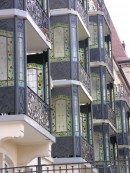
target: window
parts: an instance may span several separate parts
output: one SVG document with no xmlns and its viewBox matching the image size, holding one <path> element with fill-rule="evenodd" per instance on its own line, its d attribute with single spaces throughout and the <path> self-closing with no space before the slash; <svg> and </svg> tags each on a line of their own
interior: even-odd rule
<svg viewBox="0 0 130 173">
<path fill-rule="evenodd" d="M 24 42 L 23 38 L 23 34 L 22 33 L 18 33 L 18 50 L 19 64 L 19 86 L 24 86 L 24 43 L 23 40 Z"/>
<path fill-rule="evenodd" d="M 66 100 L 57 100 L 56 103 L 56 132 L 66 132 L 67 131 L 66 116 Z"/>
<path fill-rule="evenodd" d="M 70 96 L 60 95 L 57 96 L 52 98 L 52 129 L 53 135 L 57 137 L 64 136 L 72 136 L 72 123 L 71 106 L 71 101 Z"/>
<path fill-rule="evenodd" d="M 60 57 L 65 57 L 64 46 L 65 48 L 64 41 L 64 28 L 60 27 L 58 27 L 54 29 L 54 56 L 55 58 L 59 57 L 62 58 Z"/>
<path fill-rule="evenodd" d="M 97 23 L 93 22 L 90 22 L 89 28 L 90 34 L 90 48 L 98 48 L 98 34 Z"/>
<path fill-rule="evenodd" d="M 77 39 L 76 28 L 76 24 L 71 24 L 72 40 L 71 43 L 72 49 L 72 53 L 73 61 L 77 61 Z"/>
<path fill-rule="evenodd" d="M 80 113 L 80 120 L 81 132 L 81 136 L 86 139 L 89 144 L 92 144 L 92 131 L 91 126 L 92 128 L 91 123 L 91 118 L 90 113 Z"/>
<path fill-rule="evenodd" d="M 0 30 L 0 87 L 13 86 L 14 84 L 14 48 L 13 50 L 14 43 L 13 34 L 12 32 L 4 31 Z"/>
<path fill-rule="evenodd" d="M 28 70 L 27 71 L 27 83 L 30 88 L 43 99 L 44 99 L 44 87 L 45 89 L 44 82 L 43 65 L 32 63 L 31 63 L 27 65 Z"/>
<path fill-rule="evenodd" d="M 100 27 L 99 25 L 100 29 L 100 45 L 102 49 L 104 46 L 104 40 L 103 29 L 103 25 L 100 21 Z"/>
<path fill-rule="evenodd" d="M 116 106 L 115 109 L 115 111 L 117 115 L 116 120 L 118 133 L 122 133 L 122 125 L 121 121 L 122 123 L 121 118 L 121 113 L 120 108 Z"/>
<path fill-rule="evenodd" d="M 101 98 L 100 93 L 100 78 L 99 74 L 94 74 L 93 72 L 92 77 L 92 90 L 93 104 L 100 104 L 101 100 L 101 99 L 100 96 Z"/>
<path fill-rule="evenodd" d="M 127 126 L 128 124 L 126 122 L 126 115 L 125 108 L 123 106 L 122 113 L 123 125 L 123 129 L 124 133 L 127 133 L 128 129 L 127 131 L 128 128 Z"/>
<path fill-rule="evenodd" d="M 75 136 L 79 136 L 79 120 L 80 122 L 79 117 L 79 111 L 78 106 L 79 108 L 78 102 L 78 98 L 75 94 L 75 96 L 73 96 L 73 110 L 74 118 L 75 132 Z"/>
</svg>

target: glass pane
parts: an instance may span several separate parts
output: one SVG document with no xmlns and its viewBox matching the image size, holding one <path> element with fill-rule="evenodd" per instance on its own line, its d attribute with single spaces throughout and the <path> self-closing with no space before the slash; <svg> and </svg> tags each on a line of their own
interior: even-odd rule
<svg viewBox="0 0 130 173">
<path fill-rule="evenodd" d="M 0 79 L 1 81 L 6 80 L 7 80 L 7 38 L 2 36 L 0 36 Z"/>
<path fill-rule="evenodd" d="M 60 100 L 56 101 L 56 132 L 66 132 L 67 131 L 66 116 L 66 101 L 64 100 Z"/>
<path fill-rule="evenodd" d="M 89 26 L 90 36 L 91 34 L 90 40 L 89 44 L 90 42 L 90 48 L 97 48 L 98 46 L 98 33 L 97 24 L 93 22 L 91 22 Z"/>
<path fill-rule="evenodd" d="M 103 26 L 101 22 L 100 25 L 100 45 L 102 49 L 104 46 L 104 41 L 103 30 Z"/>
<path fill-rule="evenodd" d="M 73 61 L 77 61 L 77 39 L 76 28 L 76 24 L 72 24 L 71 26 L 72 34 L 72 44 L 71 42 L 72 49 L 72 53 Z"/>
<path fill-rule="evenodd" d="M 24 86 L 24 46 L 23 48 L 24 44 L 23 35 L 22 33 L 19 33 L 18 42 L 18 49 L 19 63 L 19 84 L 20 86 Z"/>
<path fill-rule="evenodd" d="M 54 29 L 54 56 L 55 58 L 58 57 L 60 58 L 65 56 L 64 47 L 65 46 L 64 43 L 64 29 L 62 27 L 58 27 Z"/>
<path fill-rule="evenodd" d="M 101 98 L 100 93 L 101 93 L 100 90 L 100 76 L 97 74 L 92 74 L 92 95 L 94 102 L 92 103 L 97 104 L 99 104 L 101 101 L 101 99 L 100 96 Z"/>
<path fill-rule="evenodd" d="M 28 69 L 27 72 L 27 84 L 36 94 L 37 92 L 37 70 L 35 69 Z"/>
</svg>

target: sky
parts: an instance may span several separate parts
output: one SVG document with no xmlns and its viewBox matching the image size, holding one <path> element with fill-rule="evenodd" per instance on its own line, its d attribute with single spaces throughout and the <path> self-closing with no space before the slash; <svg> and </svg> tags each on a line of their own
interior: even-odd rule
<svg viewBox="0 0 130 173">
<path fill-rule="evenodd" d="M 130 58 L 130 0 L 104 0 L 104 1 L 106 5 L 112 20 L 114 24 L 120 39 L 120 40 L 125 42 L 126 48 L 126 52 L 129 58 Z"/>
</svg>

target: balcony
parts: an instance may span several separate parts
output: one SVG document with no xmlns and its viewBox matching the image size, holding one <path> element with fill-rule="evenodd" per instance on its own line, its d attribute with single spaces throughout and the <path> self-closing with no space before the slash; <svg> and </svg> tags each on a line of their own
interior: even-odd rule
<svg viewBox="0 0 130 173">
<path fill-rule="evenodd" d="M 91 93 L 91 83 L 89 74 L 87 74 L 81 64 L 80 63 L 79 75 L 79 79 L 81 83 L 80 94 L 80 101 L 81 105 L 83 102 L 83 104 L 89 102 L 90 102 L 90 99 L 92 102 Z"/>
<path fill-rule="evenodd" d="M 93 162 L 94 158 L 94 150 L 92 146 L 91 145 L 87 143 L 86 138 L 85 140 L 82 136 L 82 156 L 85 160 L 89 162 Z"/>
<path fill-rule="evenodd" d="M 48 40 L 49 38 L 49 20 L 47 15 L 41 7 L 38 1 L 36 0 L 26 0 L 26 8 L 28 12 L 38 26 L 41 30 L 47 37 Z"/>
<path fill-rule="evenodd" d="M 115 85 L 115 99 L 118 100 L 125 100 L 127 103 L 129 107 L 130 105 L 130 96 L 128 92 L 126 90 L 123 85 L 117 84 L 119 85 Z"/>
<path fill-rule="evenodd" d="M 83 6 L 81 2 L 81 0 L 75 0 L 75 5 L 75 9 L 79 14 L 82 20 L 86 27 L 87 29 L 88 27 L 88 13 Z M 74 3 L 74 2 L 71 1 L 73 0 L 70 0 L 71 3 Z"/>
<path fill-rule="evenodd" d="M 36 0 L 26 0 L 26 10 L 28 15 L 27 16 L 27 50 L 28 53 L 41 52 L 49 47 L 51 47 L 49 36 L 49 19 L 47 15 L 43 9 L 41 7 L 38 1 Z"/>
<path fill-rule="evenodd" d="M 53 172 L 62 173 L 77 173 L 81 172 L 88 173 L 98 173 L 99 171 L 107 173 L 121 173 L 128 172 L 125 170 L 129 170 L 130 165 L 129 164 L 128 160 L 120 160 L 118 161 L 105 161 L 89 162 L 91 163 L 86 162 L 76 163 L 58 164 L 48 164 L 36 165 L 26 166 L 16 167 L 0 168 L 0 172 L 3 173 L 37 173 L 41 172 L 48 173 L 55 173 Z"/>
<path fill-rule="evenodd" d="M 82 83 L 84 87 L 88 92 L 89 93 L 91 93 L 91 86 L 90 83 L 91 85 L 90 81 L 90 77 L 85 71 L 81 64 L 80 65 L 80 82 Z"/>
<path fill-rule="evenodd" d="M 49 121 L 50 109 L 48 105 L 34 92 L 28 87 L 28 116 L 31 118 L 44 128 L 48 131 L 50 131 L 50 125 Z"/>
<path fill-rule="evenodd" d="M 79 34 L 78 32 L 79 39 L 80 41 L 85 39 L 89 37 L 90 33 L 89 35 L 88 28 L 88 13 L 87 11 L 83 6 L 81 2 L 81 0 L 66 0 L 62 1 L 56 0 L 52 0 L 54 1 L 50 1 L 50 7 L 51 11 L 50 12 L 51 16 L 64 15 L 68 14 L 77 15 L 78 17 L 78 30 Z"/>
<path fill-rule="evenodd" d="M 103 14 L 108 24 L 110 24 L 110 17 L 108 11 L 104 2 L 104 0 L 99 0 L 101 1 L 97 0 L 89 0 L 89 5 L 88 10 L 89 8 L 89 14 L 92 15 L 99 13 L 97 14 Z"/>
<path fill-rule="evenodd" d="M 116 114 L 115 113 L 109 105 L 108 106 L 108 119 L 112 124 L 116 129 Z"/>
<path fill-rule="evenodd" d="M 37 0 L 23 0 L 19 1 L 17 0 L 13 0 L 7 1 L 9 0 L 5 0 L 1 2 L 0 3 L 0 19 L 10 19 L 10 17 L 15 17 L 16 15 L 18 19 L 25 19 L 26 21 L 27 48 L 27 53 L 42 52 L 48 48 L 51 48 L 51 46 L 49 38 L 49 19 L 47 15 L 41 7 Z M 20 23 L 19 21 L 19 25 L 22 25 Z M 23 26 L 19 26 L 21 27 Z"/>
<path fill-rule="evenodd" d="M 113 64 L 112 60 L 108 54 L 106 50 L 105 51 L 105 62 L 107 65 L 111 73 L 112 75 L 113 73 Z"/>
</svg>

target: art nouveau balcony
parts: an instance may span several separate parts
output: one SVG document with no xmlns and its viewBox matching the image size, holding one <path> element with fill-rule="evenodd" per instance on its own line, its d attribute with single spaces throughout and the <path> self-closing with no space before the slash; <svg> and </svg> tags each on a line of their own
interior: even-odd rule
<svg viewBox="0 0 130 173">
<path fill-rule="evenodd" d="M 47 15 L 41 7 L 37 0 L 21 0 L 20 2 L 16 0 L 5 0 L 0 2 L 0 19 L 7 19 L 16 16 L 19 18 L 26 19 L 26 26 L 27 44 L 27 51 L 28 53 L 37 52 L 42 52 L 48 48 L 52 47 L 51 46 L 49 38 L 49 20 Z"/>
<path fill-rule="evenodd" d="M 128 106 L 130 106 L 130 96 L 126 90 L 123 85 L 117 84 L 115 86 L 115 98 L 117 101 L 122 100 L 127 102 Z"/>
<path fill-rule="evenodd" d="M 110 17 L 108 11 L 104 2 L 104 0 L 101 0 L 99 3 L 99 0 L 89 0 L 89 1 L 88 5 L 89 3 L 88 8 L 89 13 L 90 17 L 92 15 L 100 14 L 98 15 L 104 15 L 105 18 L 108 24 L 110 24 Z"/>
<path fill-rule="evenodd" d="M 102 110 L 101 105 L 93 105 L 93 114 L 94 116 L 93 123 L 95 126 L 103 124 L 109 124 L 112 130 L 117 133 L 116 124 L 116 114 L 108 104 L 103 106 L 103 111 L 105 112 L 104 117 L 100 111 Z M 114 133 L 111 131 L 110 131 L 110 132 Z"/>
<path fill-rule="evenodd" d="M 66 0 L 58 2 L 60 1 L 58 0 L 52 0 L 54 1 L 50 1 L 50 5 L 51 11 L 50 10 L 51 16 L 65 15 L 70 14 L 79 16 L 78 17 L 78 31 L 79 41 L 84 40 L 90 36 L 89 32 L 88 31 L 88 18 L 87 3 L 85 8 L 84 6 L 83 8 L 83 6 L 80 0 Z"/>
<path fill-rule="evenodd" d="M 47 158 L 46 159 L 51 160 L 51 146 L 55 141 L 55 137 L 51 135 L 50 130 L 50 109 L 48 105 L 35 93 L 34 93 L 29 87 L 27 92 L 28 94 L 27 99 L 28 103 L 27 107 L 28 110 L 27 115 L 23 114 L 10 114 L 2 113 L 0 117 L 0 129 L 2 132 L 0 136 L 0 142 L 1 140 L 0 148 L 3 154 L 6 153 L 7 157 L 9 157 L 10 163 L 9 165 L 26 165 L 33 159 L 37 157 Z M 2 157 L 0 157 L 0 162 L 2 162 Z"/>
<path fill-rule="evenodd" d="M 81 64 L 79 64 L 79 75 L 78 73 L 79 77 L 79 80 L 73 80 L 67 79 L 53 80 L 53 86 L 54 88 L 63 87 L 75 85 L 79 86 L 79 92 L 80 100 L 80 104 L 86 104 L 92 102 L 91 89 L 91 85 L 90 78 L 89 74 L 87 74 Z M 78 71 L 76 72 L 77 74 L 78 72 Z"/>
</svg>

